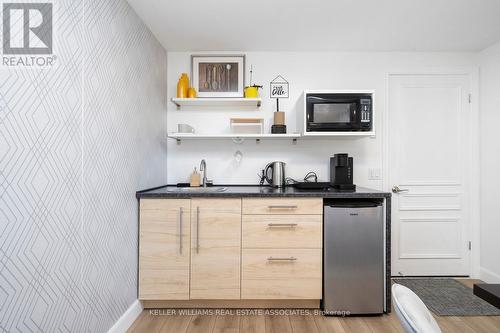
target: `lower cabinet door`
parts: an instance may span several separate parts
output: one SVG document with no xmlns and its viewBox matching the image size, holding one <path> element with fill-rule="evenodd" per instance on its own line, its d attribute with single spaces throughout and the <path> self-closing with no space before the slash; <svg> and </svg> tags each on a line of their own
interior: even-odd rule
<svg viewBox="0 0 500 333">
<path fill-rule="evenodd" d="M 189 300 L 190 237 L 190 199 L 140 199 L 140 206 L 139 264 L 139 300 Z"/>
<path fill-rule="evenodd" d="M 241 293 L 242 299 L 322 299 L 322 249 L 243 249 L 242 254 L 242 280 Z"/>
<path fill-rule="evenodd" d="M 241 246 L 241 199 L 191 199 L 191 210 L 192 235 L 191 244 L 191 278 L 190 299 L 240 299 L 240 268 Z"/>
</svg>

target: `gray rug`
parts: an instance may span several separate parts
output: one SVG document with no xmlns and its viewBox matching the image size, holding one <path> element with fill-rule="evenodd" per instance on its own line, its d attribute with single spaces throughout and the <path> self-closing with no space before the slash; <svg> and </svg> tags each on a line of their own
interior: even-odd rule
<svg viewBox="0 0 500 333">
<path fill-rule="evenodd" d="M 474 295 L 472 289 L 453 279 L 443 278 L 407 278 L 405 279 L 394 279 L 393 282 L 406 286 L 418 295 L 429 309 L 437 315 L 442 316 L 500 316 L 500 310 L 482 299 Z"/>
</svg>

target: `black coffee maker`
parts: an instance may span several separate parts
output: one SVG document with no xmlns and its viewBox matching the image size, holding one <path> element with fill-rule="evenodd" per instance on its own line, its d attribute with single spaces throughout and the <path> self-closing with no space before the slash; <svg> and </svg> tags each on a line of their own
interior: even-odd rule
<svg viewBox="0 0 500 333">
<path fill-rule="evenodd" d="M 339 190 L 348 191 L 355 191 L 356 187 L 353 183 L 353 158 L 349 157 L 347 153 L 339 153 L 330 158 L 330 183 L 332 187 Z"/>
</svg>

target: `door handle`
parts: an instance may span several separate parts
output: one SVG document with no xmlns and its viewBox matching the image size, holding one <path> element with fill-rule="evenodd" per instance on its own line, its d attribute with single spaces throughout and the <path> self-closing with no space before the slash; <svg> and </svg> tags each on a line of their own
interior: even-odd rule
<svg viewBox="0 0 500 333">
<path fill-rule="evenodd" d="M 396 185 L 392 187 L 392 192 L 394 193 L 409 192 L 409 190 L 407 189 L 400 189 L 398 185 Z"/>
<path fill-rule="evenodd" d="M 292 228 L 297 226 L 297 223 L 270 223 L 269 222 L 268 227 L 288 227 Z"/>
<path fill-rule="evenodd" d="M 196 226 L 196 253 L 199 253 L 199 225 L 200 213 L 200 209 L 201 208 L 197 207 L 197 211 Z"/>
<path fill-rule="evenodd" d="M 179 251 L 181 255 L 182 253 L 182 246 L 183 248 L 182 242 L 183 232 L 182 234 L 183 224 L 183 209 L 181 206 L 179 209 Z"/>
<path fill-rule="evenodd" d="M 299 207 L 296 205 L 270 205 L 269 204 L 268 209 L 296 209 Z"/>
<path fill-rule="evenodd" d="M 272 256 L 267 258 L 268 261 L 296 261 L 297 259 L 298 258 L 292 257 L 272 257 Z"/>
</svg>

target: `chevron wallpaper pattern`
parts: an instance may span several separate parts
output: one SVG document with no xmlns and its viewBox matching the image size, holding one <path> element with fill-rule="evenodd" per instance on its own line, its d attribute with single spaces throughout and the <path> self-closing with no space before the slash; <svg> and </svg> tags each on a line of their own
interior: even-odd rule
<svg viewBox="0 0 500 333">
<path fill-rule="evenodd" d="M 166 149 L 161 139 L 166 126 L 166 53 L 125 0 L 54 0 L 54 50 L 57 60 L 52 68 L 34 69 L 0 67 L 0 332 L 106 332 L 137 298 L 137 202 L 134 195 L 136 190 L 166 183 Z"/>
</svg>

